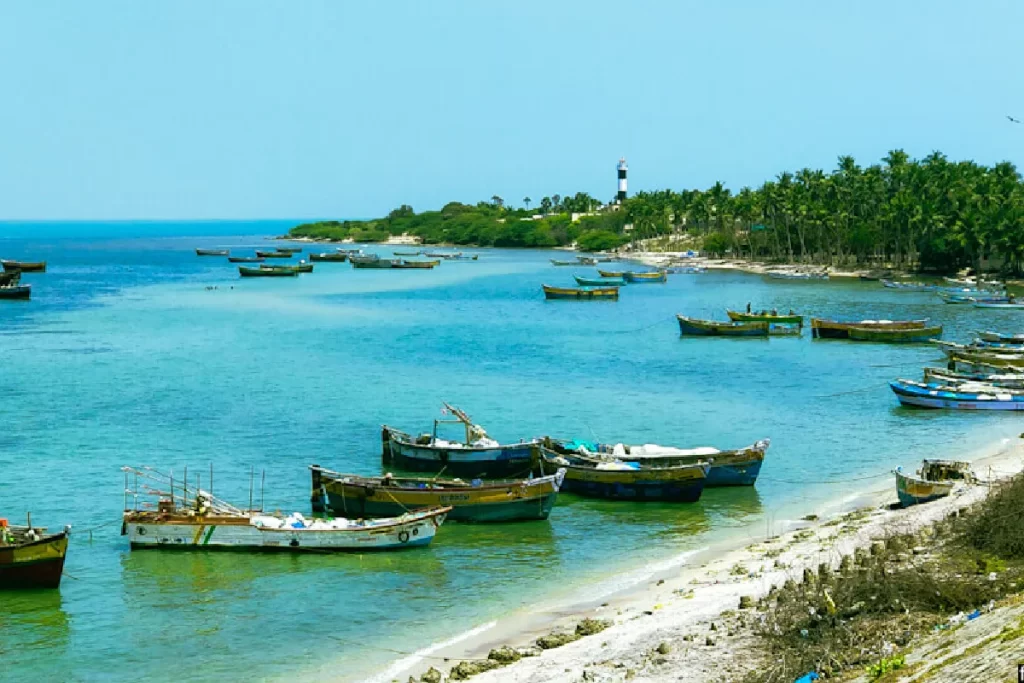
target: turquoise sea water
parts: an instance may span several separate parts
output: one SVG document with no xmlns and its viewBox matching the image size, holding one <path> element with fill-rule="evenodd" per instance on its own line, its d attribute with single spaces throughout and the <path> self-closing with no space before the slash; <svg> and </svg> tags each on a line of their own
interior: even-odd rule
<svg viewBox="0 0 1024 683">
<path fill-rule="evenodd" d="M 890 292 L 873 283 L 792 283 L 728 273 L 672 276 L 666 285 L 627 285 L 618 302 L 545 302 L 539 284 L 570 284 L 572 273 L 593 274 L 593 268 L 554 268 L 550 252 L 485 250 L 477 263 L 444 263 L 432 272 L 355 270 L 346 264 L 317 263 L 315 273 L 288 280 L 242 280 L 223 258 L 196 258 L 194 247 L 253 248 L 295 222 L 0 225 L 0 257 L 49 260 L 48 273 L 24 276 L 34 286 L 31 302 L 0 302 L 0 514 L 18 521 L 29 510 L 37 524 L 75 527 L 60 592 L 5 594 L 0 603 L 0 679 L 219 680 L 290 677 L 304 672 L 356 681 L 405 654 L 556 594 L 568 594 L 612 573 L 702 546 L 737 530 L 764 530 L 764 519 L 847 496 L 860 487 L 882 484 L 889 469 L 1021 432 L 1019 417 L 900 409 L 885 382 L 899 375 L 919 377 L 920 366 L 941 356 L 926 346 L 904 347 L 797 339 L 748 340 L 679 338 L 674 313 L 724 318 L 724 307 L 773 307 L 841 317 L 932 318 L 947 325 L 946 338 L 964 338 L 975 328 L 1021 331 L 1014 312 L 943 305 L 934 295 Z M 706 491 L 700 503 L 688 506 L 611 504 L 563 495 L 548 522 L 493 526 L 444 525 L 431 548 L 401 553 L 327 556 L 131 552 L 119 534 L 124 464 L 206 473 L 213 463 L 217 495 L 245 504 L 250 466 L 267 470 L 266 508 L 309 512 L 309 463 L 360 473 L 379 473 L 379 424 L 428 431 L 443 399 L 462 407 L 501 441 L 551 435 L 694 446 L 738 447 L 770 435 L 773 444 L 756 489 Z"/>
</svg>

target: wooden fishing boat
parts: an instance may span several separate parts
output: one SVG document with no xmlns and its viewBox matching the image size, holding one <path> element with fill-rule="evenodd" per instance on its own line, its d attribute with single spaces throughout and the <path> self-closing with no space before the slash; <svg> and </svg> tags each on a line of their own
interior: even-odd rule
<svg viewBox="0 0 1024 683">
<path fill-rule="evenodd" d="M 426 252 L 424 255 L 429 258 L 453 259 L 459 257 L 463 256 L 463 252 Z"/>
<path fill-rule="evenodd" d="M 816 338 L 843 339 L 849 339 L 849 330 L 855 327 L 860 328 L 895 329 L 912 329 L 923 328 L 929 323 L 927 319 L 903 321 L 875 320 L 847 321 L 841 321 L 817 318 L 811 317 L 812 336 Z"/>
<path fill-rule="evenodd" d="M 230 252 L 228 249 L 204 249 L 196 248 L 195 250 L 197 256 L 228 256 Z"/>
<path fill-rule="evenodd" d="M 451 255 L 444 260 L 457 261 L 475 261 L 479 259 L 479 254 L 466 255 L 461 253 L 457 254 Z"/>
<path fill-rule="evenodd" d="M 193 488 L 174 482 L 172 477 L 149 469 L 123 468 L 125 472 L 145 481 L 157 481 L 160 488 L 147 488 L 144 492 L 126 490 L 126 501 L 121 534 L 128 536 L 132 549 L 221 550 L 302 552 L 393 550 L 426 545 L 431 542 L 451 507 L 439 507 L 412 512 L 392 518 L 370 520 L 337 518 L 307 520 L 299 512 L 287 516 L 237 508 L 197 486 Z M 128 509 L 127 497 L 130 492 L 137 500 L 140 493 L 154 495 L 159 499 L 154 509 Z"/>
<path fill-rule="evenodd" d="M 743 322 L 759 321 L 778 324 L 799 325 L 803 325 L 803 316 L 794 314 L 781 314 L 768 312 L 764 311 L 760 312 L 745 312 L 735 311 L 727 309 L 726 311 L 728 316 L 732 321 Z"/>
<path fill-rule="evenodd" d="M 937 285 L 920 282 L 911 282 L 905 283 L 882 279 L 881 281 L 884 287 L 897 290 L 911 292 L 926 292 L 935 291 L 939 288 Z"/>
<path fill-rule="evenodd" d="M 280 246 L 275 248 L 277 252 L 284 253 L 294 254 L 303 252 L 304 248 L 302 247 L 282 247 Z"/>
<path fill-rule="evenodd" d="M 903 508 L 925 503 L 950 495 L 958 484 L 975 482 L 976 478 L 967 462 L 942 460 L 924 460 L 921 469 L 913 476 L 903 473 L 901 467 L 895 470 L 898 500 Z"/>
<path fill-rule="evenodd" d="M 923 371 L 924 383 L 931 385 L 950 386 L 960 388 L 965 385 L 982 384 L 1017 390 L 1024 390 L 1024 374 L 1007 373 L 963 372 L 941 368 L 925 367 Z"/>
<path fill-rule="evenodd" d="M 696 319 L 677 314 L 681 336 L 720 336 L 743 337 L 768 337 L 770 324 L 762 321 L 740 322 L 725 322 Z"/>
<path fill-rule="evenodd" d="M 575 260 L 569 261 L 550 259 L 551 263 L 555 266 L 577 266 L 581 265 L 580 262 Z"/>
<path fill-rule="evenodd" d="M 962 362 L 978 364 L 994 367 L 1024 367 L 1024 353 L 1017 353 L 1005 351 L 976 349 L 964 346 L 952 347 L 945 345 L 940 348 L 952 362 Z"/>
<path fill-rule="evenodd" d="M 978 338 L 986 342 L 1007 343 L 1024 344 L 1024 334 L 1006 335 L 997 332 L 987 331 L 978 331 L 976 334 Z"/>
<path fill-rule="evenodd" d="M 577 256 L 577 260 L 578 264 L 592 266 L 597 265 L 598 259 L 593 257 L 581 256 Z"/>
<path fill-rule="evenodd" d="M 301 260 L 299 263 L 287 265 L 270 265 L 266 264 L 259 266 L 260 269 L 265 270 L 272 270 L 276 271 L 281 270 L 290 270 L 299 273 L 309 273 L 313 272 L 314 267 L 312 263 L 307 263 Z"/>
<path fill-rule="evenodd" d="M 626 283 L 623 278 L 601 277 L 597 278 L 592 278 L 577 276 L 573 276 L 578 285 L 589 287 L 614 286 L 624 286 Z"/>
<path fill-rule="evenodd" d="M 706 484 L 710 465 L 705 462 L 681 465 L 645 465 L 617 460 L 603 460 L 568 454 L 561 454 L 538 447 L 542 455 L 541 466 L 545 472 L 565 470 L 563 490 L 587 497 L 644 502 L 653 501 L 687 503 L 698 501 Z"/>
<path fill-rule="evenodd" d="M 324 253 L 310 253 L 309 255 L 310 261 L 317 262 L 346 262 L 350 256 L 346 253 L 342 252 L 326 252 Z"/>
<path fill-rule="evenodd" d="M 625 278 L 625 271 L 607 271 L 599 269 L 598 268 L 598 272 L 601 277 L 612 278 Z"/>
<path fill-rule="evenodd" d="M 626 281 L 630 283 L 663 283 L 667 281 L 667 276 L 664 271 L 646 272 L 640 272 L 626 271 L 623 276 Z"/>
<path fill-rule="evenodd" d="M 273 268 L 257 267 L 255 268 L 240 266 L 239 271 L 241 277 L 296 277 L 299 271 L 289 268 Z"/>
<path fill-rule="evenodd" d="M 850 340 L 889 343 L 916 343 L 927 342 L 941 336 L 943 329 L 941 325 L 918 328 L 902 329 L 893 329 L 873 327 L 851 327 L 848 331 L 848 336 Z"/>
<path fill-rule="evenodd" d="M 376 255 L 370 255 L 366 256 L 351 256 L 349 260 L 353 268 L 362 269 L 389 269 L 393 268 L 395 264 L 401 262 L 397 259 L 384 259 Z"/>
<path fill-rule="evenodd" d="M 664 269 L 667 274 L 701 274 L 706 272 L 706 268 L 698 266 L 669 266 Z"/>
<path fill-rule="evenodd" d="M 46 528 L 32 527 L 30 516 L 26 526 L 9 525 L 8 519 L 0 519 L 0 591 L 27 589 L 54 589 L 60 586 L 71 526 L 65 526 L 62 532 L 48 535 Z"/>
<path fill-rule="evenodd" d="M 10 285 L 0 286 L 0 300 L 26 300 L 30 299 L 31 293 L 31 285 L 26 284 L 22 285 Z"/>
<path fill-rule="evenodd" d="M 422 250 L 412 251 L 397 251 L 397 250 L 393 252 L 395 256 L 410 257 L 414 257 L 419 256 L 423 254 Z"/>
<path fill-rule="evenodd" d="M 768 271 L 764 275 L 772 279 L 804 281 L 819 280 L 829 280 L 829 273 L 821 272 L 782 271 Z"/>
<path fill-rule="evenodd" d="M 932 385 L 899 378 L 889 384 L 901 404 L 908 406 L 931 408 L 943 408 L 963 410 L 1024 410 L 1024 392 L 990 385 L 981 385 L 950 387 Z"/>
<path fill-rule="evenodd" d="M 0 264 L 5 272 L 21 271 L 22 272 L 46 272 L 47 261 L 37 262 L 30 262 L 7 260 L 0 260 Z"/>
<path fill-rule="evenodd" d="M 555 300 L 569 299 L 584 300 L 617 300 L 619 295 L 619 291 L 618 287 L 580 287 L 576 288 L 566 287 L 555 287 L 544 284 L 542 287 L 546 299 Z"/>
<path fill-rule="evenodd" d="M 367 477 L 333 472 L 314 465 L 310 467 L 312 474 L 312 505 L 315 512 L 328 512 L 351 517 L 393 517 L 415 509 L 451 506 L 447 521 L 484 522 L 499 522 L 547 519 L 555 502 L 565 474 L 564 469 L 538 478 L 494 481 L 431 478 L 379 477 Z"/>
<path fill-rule="evenodd" d="M 255 253 L 257 257 L 268 258 L 291 258 L 293 253 L 285 251 L 270 251 L 256 250 Z"/>
<path fill-rule="evenodd" d="M 974 308 L 999 309 L 1024 309 L 1024 303 L 1019 303 L 1008 300 L 1004 302 L 1000 301 L 976 301 L 972 304 Z"/>
<path fill-rule="evenodd" d="M 960 294 L 956 294 L 940 291 L 936 294 L 946 303 L 956 305 L 965 305 L 974 303 L 975 299 L 971 296 Z"/>
<path fill-rule="evenodd" d="M 392 267 L 399 269 L 432 269 L 440 264 L 440 260 L 422 261 L 412 261 L 405 259 L 404 259 L 393 262 Z"/>
<path fill-rule="evenodd" d="M 562 440 L 546 437 L 541 441 L 544 448 L 557 454 L 579 456 L 594 459 L 610 459 L 638 463 L 645 466 L 675 466 L 708 463 L 710 467 L 707 476 L 706 487 L 751 486 L 755 484 L 767 451 L 770 446 L 770 439 L 764 439 L 744 448 L 723 451 L 712 447 L 704 447 L 683 449 L 652 444 L 637 445 L 615 444 L 601 444 L 578 440 Z"/>
<path fill-rule="evenodd" d="M 464 411 L 444 403 L 444 414 L 454 416 L 454 419 L 434 420 L 433 433 L 414 436 L 386 425 L 382 426 L 382 460 L 384 465 L 391 465 L 408 471 L 431 472 L 442 472 L 448 476 L 497 478 L 526 476 L 532 471 L 537 455 L 533 449 L 538 441 L 534 440 L 510 444 L 501 444 L 490 438 L 482 427 L 473 423 Z M 438 436 L 438 427 L 443 424 L 459 424 L 466 430 L 462 442 L 443 439 Z"/>
<path fill-rule="evenodd" d="M 263 257 L 255 256 L 247 257 L 228 257 L 228 261 L 231 263 L 261 263 L 265 260 Z"/>
</svg>

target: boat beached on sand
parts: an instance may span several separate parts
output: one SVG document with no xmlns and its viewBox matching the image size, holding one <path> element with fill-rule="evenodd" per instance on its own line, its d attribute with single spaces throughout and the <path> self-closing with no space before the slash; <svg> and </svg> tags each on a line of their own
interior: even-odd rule
<svg viewBox="0 0 1024 683">
<path fill-rule="evenodd" d="M 59 587 L 67 549 L 70 526 L 65 526 L 61 532 L 49 535 L 46 528 L 32 527 L 30 515 L 25 526 L 10 525 L 7 519 L 0 519 L 0 591 L 24 589 L 50 589 Z"/>
<path fill-rule="evenodd" d="M 382 426 L 382 464 L 410 471 L 442 473 L 449 476 L 490 478 L 525 477 L 531 472 L 537 456 L 534 450 L 537 440 L 508 444 L 501 444 L 488 436 L 483 428 L 475 424 L 464 411 L 445 403 L 442 415 L 452 415 L 454 419 L 435 419 L 432 433 L 415 436 L 386 425 Z M 438 427 L 443 424 L 458 424 L 464 428 L 464 440 L 452 441 L 438 437 Z"/>
<path fill-rule="evenodd" d="M 976 479 L 968 462 L 945 460 L 924 460 L 916 476 L 905 474 L 900 467 L 895 470 L 898 500 L 903 508 L 925 503 L 950 495 L 957 485 L 974 483 Z"/>
<path fill-rule="evenodd" d="M 336 514 L 363 517 L 398 516 L 409 510 L 453 506 L 447 521 L 498 522 L 547 519 L 555 502 L 565 474 L 565 470 L 558 470 L 545 477 L 511 480 L 465 481 L 461 479 L 395 477 L 389 474 L 377 478 L 332 472 L 313 464 L 310 468 L 312 473 L 312 505 L 314 512 L 328 511 Z"/>
<path fill-rule="evenodd" d="M 173 475 L 163 475 L 149 468 L 142 469 L 122 468 L 126 473 L 126 495 L 121 534 L 128 536 L 132 549 L 232 550 L 302 552 L 393 550 L 430 544 L 451 507 L 440 507 L 413 512 L 392 518 L 372 520 L 330 519 L 305 519 L 299 512 L 286 516 L 265 513 L 261 510 L 242 510 L 216 498 L 197 484 L 194 488 L 173 481 Z M 128 494 L 134 495 L 136 502 L 140 494 L 157 496 L 156 509 L 128 509 Z M 128 475 L 158 483 L 161 488 L 129 491 L 127 484 Z"/>
</svg>

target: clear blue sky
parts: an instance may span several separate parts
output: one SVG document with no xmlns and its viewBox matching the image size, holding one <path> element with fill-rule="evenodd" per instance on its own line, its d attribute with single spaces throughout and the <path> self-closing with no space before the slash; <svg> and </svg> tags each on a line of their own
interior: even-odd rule
<svg viewBox="0 0 1024 683">
<path fill-rule="evenodd" d="M 1004 115 L 1024 116 L 1023 2 L 1015 1 L 850 2 L 735 0 L 729 2 L 390 0 L 385 2 L 221 0 L 62 2 L 0 3 L 0 219 L 369 217 L 406 202 L 423 211 L 453 199 L 474 202 L 497 194 L 512 202 L 584 190 L 606 200 L 615 192 L 615 162 L 624 154 L 630 163 L 630 190 L 708 186 L 719 179 L 735 189 L 802 166 L 833 168 L 837 155 L 850 153 L 866 164 L 899 146 L 915 157 L 940 149 L 953 159 L 1019 162 L 1024 145 L 1024 126 L 1010 125 Z"/>
</svg>

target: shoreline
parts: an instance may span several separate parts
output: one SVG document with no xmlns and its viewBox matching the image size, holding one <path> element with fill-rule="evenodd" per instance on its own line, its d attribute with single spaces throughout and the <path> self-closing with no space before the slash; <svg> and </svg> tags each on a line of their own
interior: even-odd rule
<svg viewBox="0 0 1024 683">
<path fill-rule="evenodd" d="M 607 680 L 622 680 L 626 672 L 650 668 L 652 652 L 664 644 L 675 656 L 653 658 L 671 666 L 644 672 L 643 680 L 721 681 L 724 667 L 741 653 L 747 634 L 711 628 L 713 623 L 726 621 L 744 595 L 757 600 L 774 587 L 824 563 L 837 567 L 841 557 L 868 546 L 894 528 L 913 531 L 986 496 L 987 486 L 967 487 L 944 499 L 904 509 L 890 509 L 887 504 L 895 501 L 895 487 L 890 478 L 887 485 L 858 490 L 842 501 L 821 505 L 801 518 L 777 521 L 769 538 L 762 527 L 759 542 L 744 534 L 624 572 L 617 573 L 574 592 L 573 596 L 489 622 L 400 658 L 367 680 L 378 682 L 418 678 L 432 667 L 446 672 L 462 660 L 483 660 L 494 647 L 529 648 L 538 637 L 555 632 L 568 632 L 584 618 L 610 620 L 611 626 L 598 637 L 587 637 L 472 677 L 481 683 L 573 680 L 611 666 Z M 980 479 L 1007 477 L 1024 469 L 1024 440 L 1003 438 L 974 450 L 968 457 Z M 580 594 L 619 583 L 619 587 L 586 596 Z M 704 644 L 713 633 L 714 647 Z"/>
</svg>

